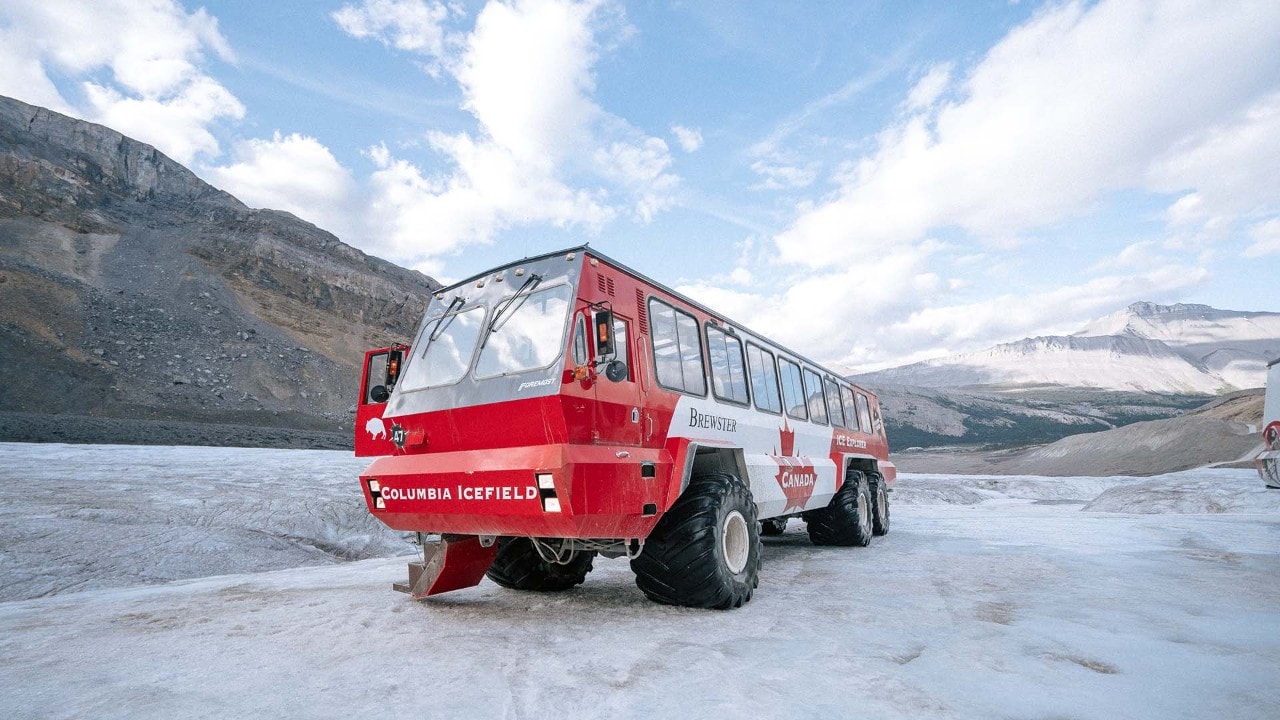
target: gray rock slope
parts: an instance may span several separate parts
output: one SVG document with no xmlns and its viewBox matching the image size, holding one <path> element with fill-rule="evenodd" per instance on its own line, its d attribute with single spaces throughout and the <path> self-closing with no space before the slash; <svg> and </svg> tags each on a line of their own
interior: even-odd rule
<svg viewBox="0 0 1280 720">
<path fill-rule="evenodd" d="M 209 423 L 338 431 L 350 425 L 363 349 L 409 339 L 436 282 L 429 278 L 358 251 L 325 231 L 284 212 L 250 209 L 151 147 L 106 128 L 0 96 L 0 368 L 0 412 L 30 414 Z"/>
</svg>

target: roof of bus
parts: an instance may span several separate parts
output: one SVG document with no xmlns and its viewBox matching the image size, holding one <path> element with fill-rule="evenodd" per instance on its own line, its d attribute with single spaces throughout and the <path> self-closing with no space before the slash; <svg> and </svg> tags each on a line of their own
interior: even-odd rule
<svg viewBox="0 0 1280 720">
<path fill-rule="evenodd" d="M 732 324 L 780 350 L 841 380 L 869 394 L 874 394 L 827 367 L 775 341 L 720 313 L 660 282 L 586 245 L 581 245 L 560 250 L 527 257 L 491 268 L 450 285 L 436 290 L 436 295 L 471 283 L 483 277 L 515 266 L 558 256 L 581 252 L 596 258 L 653 286 L 691 306 L 726 323 Z"/>
</svg>

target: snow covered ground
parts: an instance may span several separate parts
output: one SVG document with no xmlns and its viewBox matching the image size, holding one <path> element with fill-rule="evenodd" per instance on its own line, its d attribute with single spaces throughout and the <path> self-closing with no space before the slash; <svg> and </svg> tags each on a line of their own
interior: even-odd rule
<svg viewBox="0 0 1280 720">
<path fill-rule="evenodd" d="M 893 531 L 866 549 L 814 548 L 797 520 L 781 538 L 766 538 L 762 583 L 753 601 L 737 612 L 696 611 L 652 605 L 635 588 L 626 560 L 600 560 L 585 586 L 560 595 L 518 593 L 490 584 L 418 603 L 388 588 L 404 570 L 403 541 L 365 521 L 354 479 L 363 462 L 340 452 L 0 444 L 0 586 L 9 601 L 0 603 L 0 718 L 146 717 L 521 718 L 629 717 L 904 718 L 1280 718 L 1280 491 L 1266 492 L 1252 471 L 1210 469 L 1149 478 L 1077 478 L 904 476 L 894 496 Z"/>
</svg>

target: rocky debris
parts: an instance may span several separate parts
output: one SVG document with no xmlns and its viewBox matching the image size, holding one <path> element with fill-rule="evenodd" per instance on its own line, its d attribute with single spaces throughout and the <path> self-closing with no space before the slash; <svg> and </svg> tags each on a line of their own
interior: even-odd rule
<svg viewBox="0 0 1280 720">
<path fill-rule="evenodd" d="M 435 281 L 368 255 L 288 213 L 250 209 L 155 150 L 111 130 L 0 97 L 0 279 L 0 362 L 7 370 L 0 384 L 0 411 L 171 421 L 277 426 L 284 422 L 301 431 L 347 431 L 354 416 L 348 409 L 357 391 L 364 349 L 410 339 Z"/>
</svg>

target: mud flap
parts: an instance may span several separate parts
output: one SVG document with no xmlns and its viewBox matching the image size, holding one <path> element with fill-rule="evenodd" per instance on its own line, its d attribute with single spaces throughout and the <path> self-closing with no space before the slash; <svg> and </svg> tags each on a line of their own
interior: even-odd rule
<svg viewBox="0 0 1280 720">
<path fill-rule="evenodd" d="M 478 584 L 494 561 L 498 549 L 497 542 L 492 542 L 486 547 L 482 545 L 479 537 L 472 535 L 444 534 L 438 542 L 424 544 L 424 557 L 422 562 L 409 563 L 409 582 L 405 584 L 393 583 L 393 589 L 411 594 L 416 600 L 433 595 L 474 586 Z"/>
</svg>

